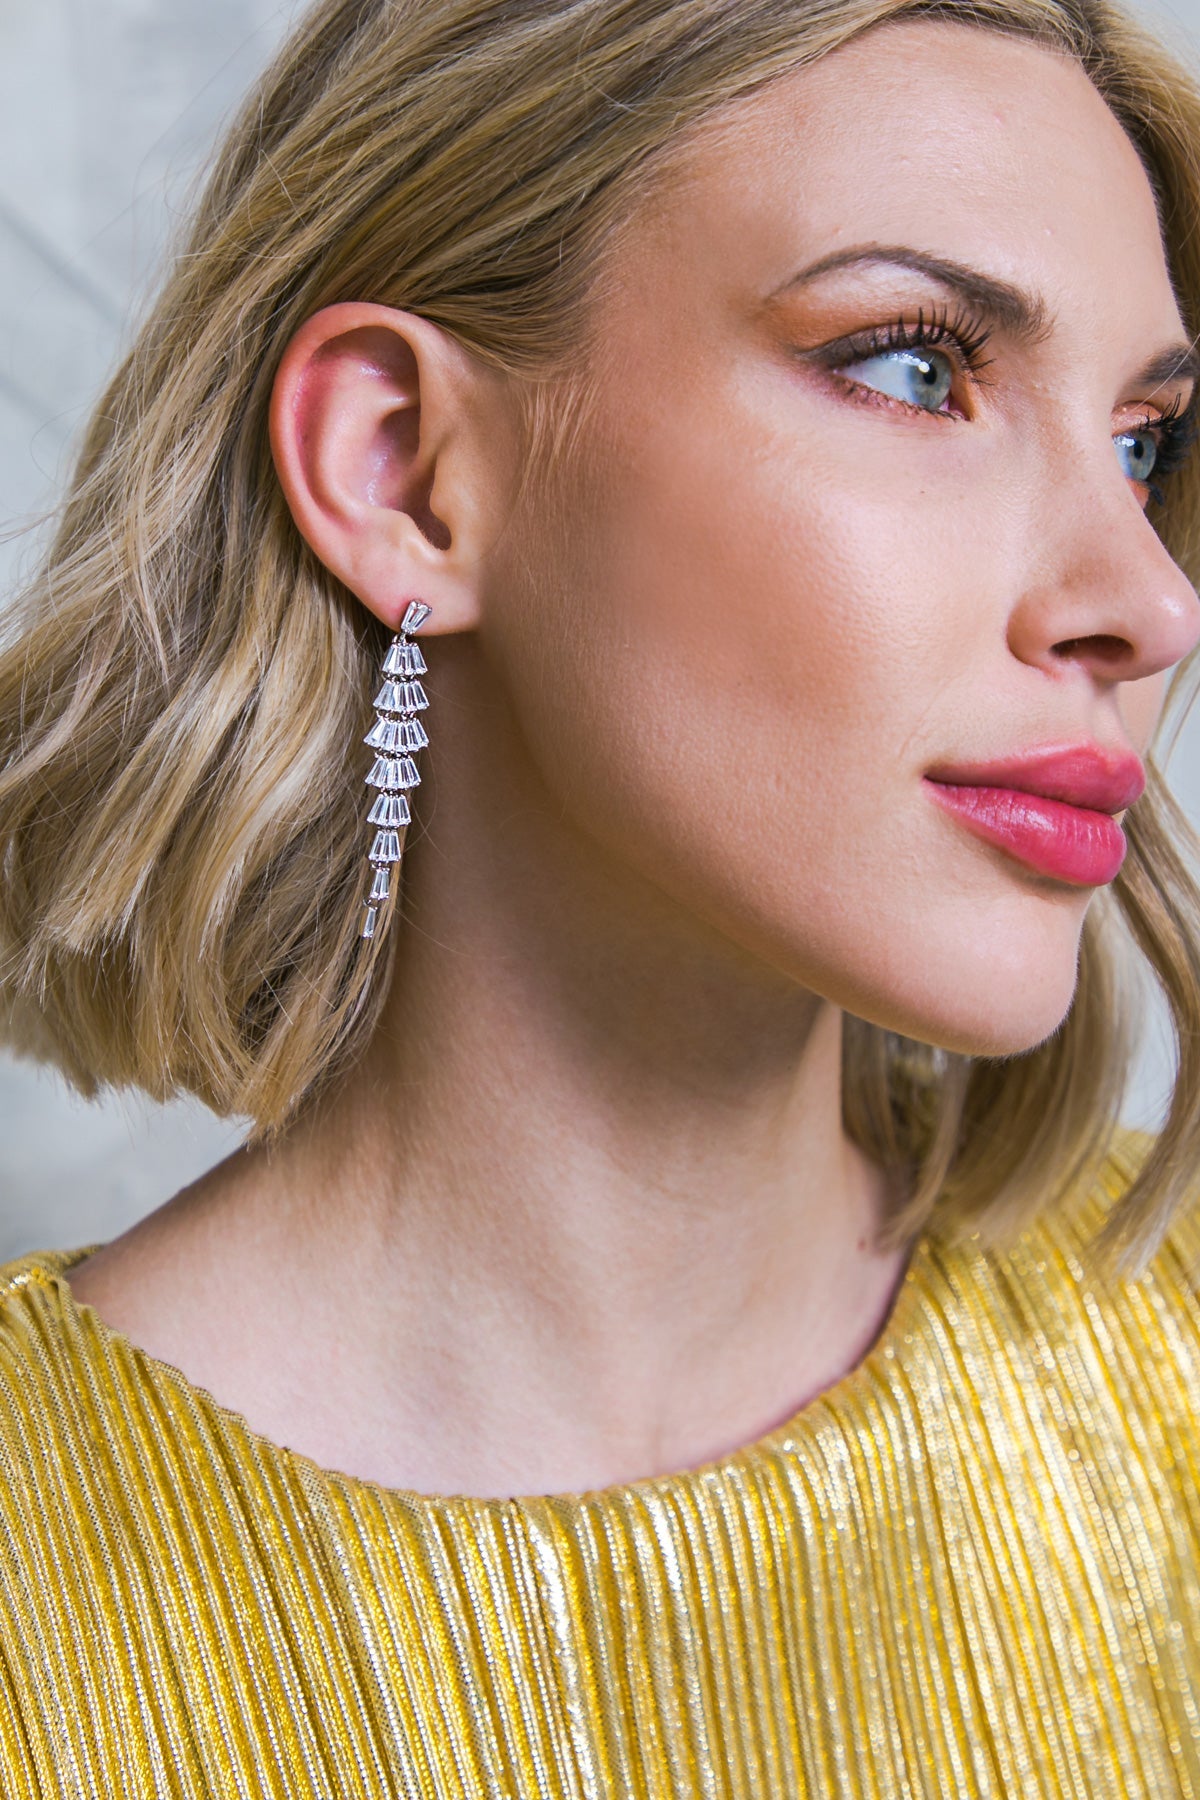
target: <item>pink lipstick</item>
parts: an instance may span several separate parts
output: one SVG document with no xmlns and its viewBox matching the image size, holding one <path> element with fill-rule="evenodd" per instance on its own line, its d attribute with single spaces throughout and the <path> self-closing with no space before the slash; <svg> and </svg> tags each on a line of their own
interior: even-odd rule
<svg viewBox="0 0 1200 1800">
<path fill-rule="evenodd" d="M 1108 751 L 1086 744 L 1033 750 L 988 764 L 943 766 L 928 772 L 926 779 L 936 800 L 974 835 L 1006 851 L 1038 873 L 1080 886 L 1101 886 L 1111 881 L 1120 870 L 1127 848 L 1125 835 L 1112 815 L 1133 803 L 1145 788 L 1145 774 L 1139 759 L 1128 751 Z"/>
</svg>

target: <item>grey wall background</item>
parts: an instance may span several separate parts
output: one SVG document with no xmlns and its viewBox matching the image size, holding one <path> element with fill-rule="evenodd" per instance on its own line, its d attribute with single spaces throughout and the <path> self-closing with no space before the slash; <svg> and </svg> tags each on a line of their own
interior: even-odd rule
<svg viewBox="0 0 1200 1800">
<path fill-rule="evenodd" d="M 130 327 L 131 315 L 186 200 L 188 187 L 226 117 L 279 43 L 295 9 L 276 0 L 0 0 L 0 533 L 37 513 L 52 497 L 71 441 Z M 159 1108 L 127 1094 L 88 1105 L 48 1071 L 0 1057 L 0 1262 L 26 1249 L 102 1241 L 166 1198 L 238 1143 L 241 1127 L 188 1103 Z M 26 539 L 0 541 L 0 594 L 8 592 L 31 548 Z"/>
<path fill-rule="evenodd" d="M 31 538 L 11 533 L 47 505 L 63 472 L 68 447 L 130 327 L 131 317 L 221 124 L 277 45 L 299 7 L 275 0 L 0 0 L 0 533 L 0 596 L 9 591 L 32 550 Z M 0 1056 L 0 1262 L 27 1249 L 96 1242 L 114 1235 L 224 1155 L 240 1140 L 241 1127 L 186 1102 L 160 1108 L 125 1094 L 89 1104 L 72 1095 L 52 1072 Z M 1195 65 L 1200 67 L 1200 0 L 1144 0 L 1141 8 Z M 1153 1123 L 1167 1070 L 1158 1026 L 1148 1014 L 1147 1046 L 1128 1117 Z M 1171 777 L 1194 821 L 1200 823 L 1200 724 L 1198 717 L 1180 742 Z"/>
</svg>

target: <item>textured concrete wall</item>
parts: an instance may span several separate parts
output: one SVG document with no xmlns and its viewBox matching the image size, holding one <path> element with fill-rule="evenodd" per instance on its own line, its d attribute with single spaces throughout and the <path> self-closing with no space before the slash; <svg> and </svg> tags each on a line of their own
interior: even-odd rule
<svg viewBox="0 0 1200 1800">
<path fill-rule="evenodd" d="M 47 503 L 85 409 L 128 333 L 133 307 L 184 204 L 189 183 L 227 113 L 285 32 L 294 9 L 271 0 L 0 0 L 0 531 L 21 523 Z M 237 1141 L 238 1128 L 188 1104 L 159 1109 L 122 1096 L 91 1107 L 74 1098 L 46 1071 L 0 1059 L 0 1261 L 26 1248 L 99 1241 L 164 1199 Z M 1193 817 L 1200 818 L 1200 719 L 1176 756 L 1172 776 Z M 1154 15 L 1190 56 L 1200 55 L 1200 0 L 1182 0 Z M 28 552 L 28 539 L 0 541 L 0 593 L 10 586 Z M 1148 1056 L 1133 1113 L 1150 1116 L 1160 1071 Z"/>
</svg>

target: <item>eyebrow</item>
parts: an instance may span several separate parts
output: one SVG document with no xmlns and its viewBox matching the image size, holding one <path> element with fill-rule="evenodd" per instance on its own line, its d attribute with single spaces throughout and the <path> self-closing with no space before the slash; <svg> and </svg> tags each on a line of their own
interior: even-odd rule
<svg viewBox="0 0 1200 1800">
<path fill-rule="evenodd" d="M 957 262 L 908 246 L 872 244 L 832 252 L 790 277 L 768 296 L 768 305 L 789 292 L 833 271 L 866 265 L 897 266 L 918 273 L 950 291 L 1010 337 L 1031 344 L 1045 339 L 1052 320 L 1044 301 L 1020 287 Z M 1153 355 L 1134 377 L 1135 384 L 1152 389 L 1173 381 L 1200 381 L 1200 352 L 1194 343 L 1181 342 Z"/>
</svg>

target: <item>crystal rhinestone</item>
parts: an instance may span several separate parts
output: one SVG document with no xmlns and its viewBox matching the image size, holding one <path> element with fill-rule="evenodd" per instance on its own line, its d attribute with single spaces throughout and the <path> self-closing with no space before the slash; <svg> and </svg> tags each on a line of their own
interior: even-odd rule
<svg viewBox="0 0 1200 1800">
<path fill-rule="evenodd" d="M 427 673 L 427 666 L 418 644 L 401 642 L 398 638 L 388 649 L 382 666 L 385 674 L 392 676 L 411 677 Z"/>
<path fill-rule="evenodd" d="M 412 717 L 394 721 L 399 732 L 398 747 L 406 752 L 416 752 L 426 747 L 429 741 L 424 726 L 418 718 Z"/>
<path fill-rule="evenodd" d="M 428 699 L 420 680 L 399 680 L 393 684 L 396 699 L 389 710 L 408 713 L 424 710 L 428 705 Z"/>
<path fill-rule="evenodd" d="M 400 714 L 412 712 L 411 697 L 412 688 L 417 684 L 385 680 L 374 700 L 376 710 L 383 713 Z"/>
<path fill-rule="evenodd" d="M 409 604 L 402 620 L 400 629 L 402 633 L 408 633 L 415 632 L 430 617 L 431 609 L 428 605 L 417 600 L 413 600 Z"/>
<path fill-rule="evenodd" d="M 404 710 L 396 684 L 390 680 L 385 680 L 375 698 L 373 703 L 375 708 L 378 712 L 390 713 L 398 713 Z"/>
<path fill-rule="evenodd" d="M 377 917 L 377 908 L 368 905 L 361 935 L 363 939 L 373 939 L 375 935 L 375 929 Z"/>
<path fill-rule="evenodd" d="M 366 784 L 380 789 L 393 790 L 399 787 L 398 774 L 398 765 L 390 759 L 377 756 L 370 772 L 365 778 Z"/>
<path fill-rule="evenodd" d="M 402 793 L 393 794 L 380 792 L 377 796 L 368 815 L 368 823 L 395 828 L 407 826 L 411 820 L 411 813 L 407 795 Z"/>
<path fill-rule="evenodd" d="M 370 902 L 385 901 L 390 897 L 391 870 L 387 867 L 378 867 L 374 871 L 369 898 Z"/>
<path fill-rule="evenodd" d="M 390 792 L 414 788 L 420 783 L 420 775 L 411 757 L 405 756 L 394 758 L 376 757 L 373 767 L 365 779 L 366 784 Z"/>
<path fill-rule="evenodd" d="M 402 721 L 379 718 L 363 740 L 368 745 L 389 754 L 408 749 L 401 727 Z"/>
<path fill-rule="evenodd" d="M 369 856 L 369 861 L 373 864 L 388 864 L 398 862 L 402 853 L 399 833 L 393 830 L 383 829 L 376 832 L 374 840 Z"/>
</svg>

